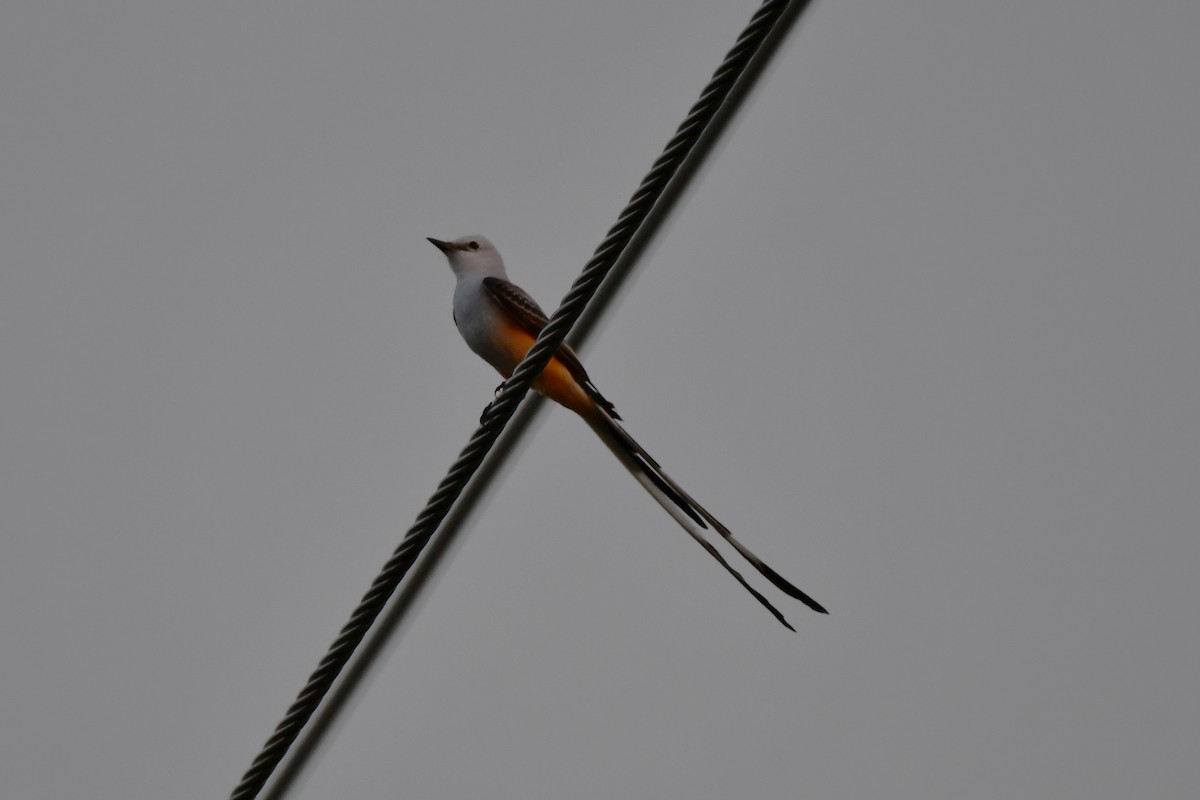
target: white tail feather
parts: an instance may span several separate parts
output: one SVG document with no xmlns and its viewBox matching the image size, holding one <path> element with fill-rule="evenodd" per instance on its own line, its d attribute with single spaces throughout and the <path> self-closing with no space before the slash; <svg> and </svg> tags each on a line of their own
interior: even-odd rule
<svg viewBox="0 0 1200 800">
<path fill-rule="evenodd" d="M 699 504 L 665 473 L 660 466 L 628 433 L 617 421 L 598 408 L 587 420 L 595 432 L 640 484 L 672 517 L 695 540 L 785 626 L 794 630 L 784 617 L 761 593 L 754 589 L 705 537 L 702 531 L 710 526 L 718 532 L 753 566 L 781 590 L 821 613 L 828 613 L 824 608 L 783 578 L 734 538 L 728 529 Z"/>
</svg>

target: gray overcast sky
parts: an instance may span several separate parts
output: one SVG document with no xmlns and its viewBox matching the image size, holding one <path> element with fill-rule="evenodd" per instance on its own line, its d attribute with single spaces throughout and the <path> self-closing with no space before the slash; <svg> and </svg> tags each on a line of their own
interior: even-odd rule
<svg viewBox="0 0 1200 800">
<path fill-rule="evenodd" d="M 584 354 L 594 379 L 674 476 L 784 574 L 831 609 L 827 619 L 778 597 L 799 633 L 787 633 L 694 545 L 569 413 L 548 408 L 425 598 L 294 792 L 294 798 L 484 797 L 1185 798 L 1200 786 L 1200 535 L 1200 269 L 1200 3 L 819 0 L 810 11 Z M 210 3 L 49 0 L 0 8 L 0 768 L 6 797 L 213 798 L 229 793 L 473 428 L 497 378 L 460 342 L 449 317 L 451 274 L 424 237 L 484 233 L 497 243 L 514 278 L 553 308 L 754 10 L 753 2 Z"/>
</svg>

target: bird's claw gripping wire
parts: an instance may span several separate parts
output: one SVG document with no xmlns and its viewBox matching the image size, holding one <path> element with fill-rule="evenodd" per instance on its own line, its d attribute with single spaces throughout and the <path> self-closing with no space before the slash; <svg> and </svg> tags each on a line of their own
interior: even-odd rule
<svg viewBox="0 0 1200 800">
<path fill-rule="evenodd" d="M 485 423 L 493 407 L 501 392 L 505 386 L 506 382 L 501 382 L 494 390 L 494 397 L 493 402 L 488 403 L 484 408 L 480 416 L 479 421 L 481 425 Z"/>
</svg>

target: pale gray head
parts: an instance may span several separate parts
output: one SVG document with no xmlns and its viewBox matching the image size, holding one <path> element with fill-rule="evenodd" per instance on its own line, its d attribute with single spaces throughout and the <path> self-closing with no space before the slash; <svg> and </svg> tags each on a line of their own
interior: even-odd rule
<svg viewBox="0 0 1200 800">
<path fill-rule="evenodd" d="M 501 256 L 489 240 L 481 236 L 474 235 L 461 237 L 451 241 L 443 241 L 431 237 L 427 239 L 446 256 L 456 276 L 468 275 L 493 275 L 505 277 L 505 270 Z"/>
</svg>

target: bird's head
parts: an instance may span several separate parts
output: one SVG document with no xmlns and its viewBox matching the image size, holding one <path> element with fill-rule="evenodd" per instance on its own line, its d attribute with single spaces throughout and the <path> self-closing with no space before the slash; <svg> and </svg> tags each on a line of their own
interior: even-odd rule
<svg viewBox="0 0 1200 800">
<path fill-rule="evenodd" d="M 464 274 L 504 275 L 504 266 L 500 255 L 492 243 L 485 237 L 474 235 L 461 237 L 451 241 L 443 241 L 431 237 L 427 239 L 444 254 L 456 276 Z"/>
</svg>

